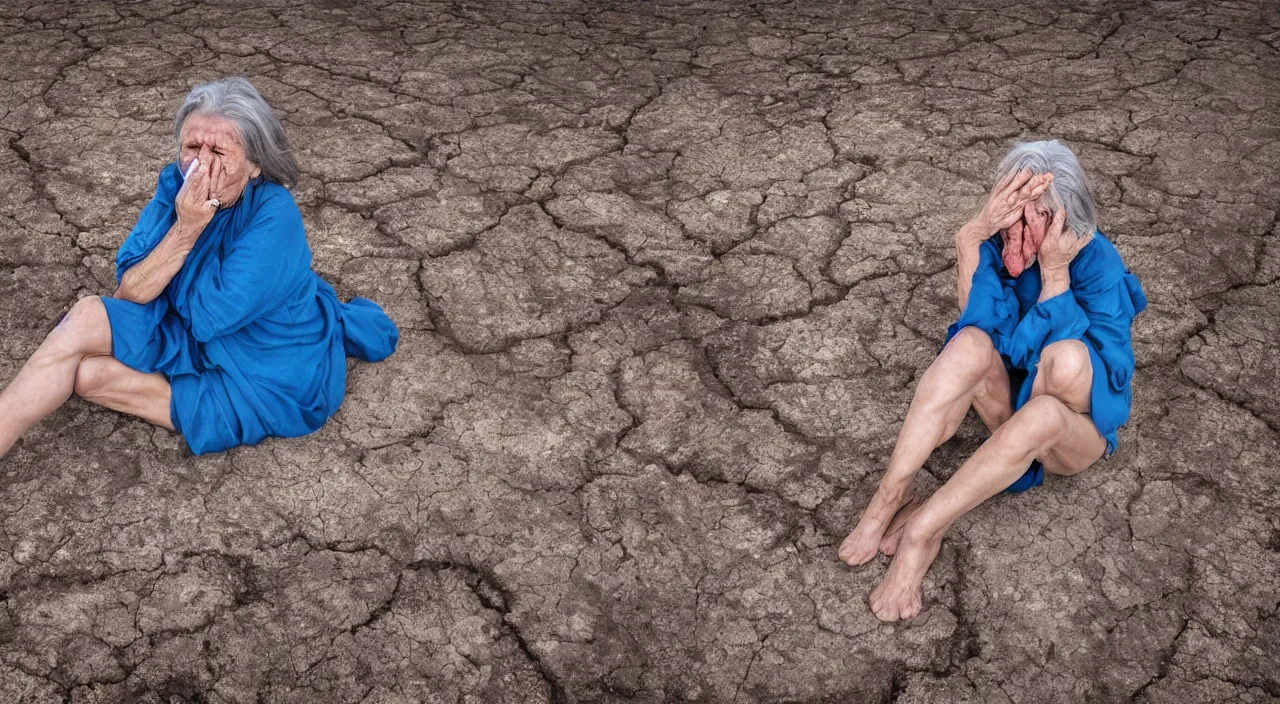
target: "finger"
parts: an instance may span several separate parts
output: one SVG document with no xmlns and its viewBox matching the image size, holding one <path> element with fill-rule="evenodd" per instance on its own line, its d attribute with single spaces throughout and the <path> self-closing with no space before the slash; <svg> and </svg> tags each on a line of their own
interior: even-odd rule
<svg viewBox="0 0 1280 704">
<path fill-rule="evenodd" d="M 1017 172 L 1009 172 L 1002 177 L 991 190 L 991 194 L 998 194 L 1004 191 L 1008 185 L 1017 174 Z"/>
<path fill-rule="evenodd" d="M 220 157 L 215 160 L 210 182 L 210 191 L 212 197 L 221 192 L 225 176 L 225 170 Z"/>
<path fill-rule="evenodd" d="M 1032 177 L 1032 173 L 1030 169 L 1023 168 L 1009 182 L 1002 193 L 1008 198 L 1014 194 L 1026 184 Z"/>
<path fill-rule="evenodd" d="M 1063 228 L 1066 218 L 1065 208 L 1060 208 L 1054 215 L 1048 231 L 1048 235 L 1056 239 L 1062 234 Z"/>
<path fill-rule="evenodd" d="M 206 165 L 202 163 L 201 170 L 205 171 L 205 175 L 201 182 L 203 198 L 208 199 L 213 197 L 216 174 L 216 166 L 214 157 L 210 155 L 206 170 Z"/>
<path fill-rule="evenodd" d="M 1037 174 L 1027 181 L 1017 192 L 1018 200 L 1026 203 L 1040 196 L 1048 186 L 1051 180 L 1051 175 L 1047 174 Z"/>
<path fill-rule="evenodd" d="M 1053 173 L 1046 173 L 1038 176 L 1036 180 L 1029 184 L 1031 198 L 1036 198 L 1043 194 L 1049 187 L 1053 180 Z"/>
<path fill-rule="evenodd" d="M 1015 190 L 1007 197 L 1006 202 L 1010 210 L 1017 213 L 1020 218 L 1027 205 L 1035 202 L 1043 191 L 1038 188 L 1044 182 L 1040 175 L 1035 175 L 1019 188 Z"/>
<path fill-rule="evenodd" d="M 208 184 L 207 171 L 207 164 L 203 151 L 199 157 L 200 161 L 197 168 L 188 181 L 184 184 L 183 188 L 187 193 L 186 197 L 189 203 L 198 203 L 207 198 L 207 188 Z"/>
<path fill-rule="evenodd" d="M 203 182 L 207 184 L 212 173 L 214 158 L 212 152 L 207 145 L 202 146 L 199 156 L 200 163 L 197 172 L 201 174 Z"/>
</svg>

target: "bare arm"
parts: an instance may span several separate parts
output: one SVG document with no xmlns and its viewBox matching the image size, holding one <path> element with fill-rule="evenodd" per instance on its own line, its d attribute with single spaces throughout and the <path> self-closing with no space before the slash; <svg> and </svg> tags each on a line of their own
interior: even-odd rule
<svg viewBox="0 0 1280 704">
<path fill-rule="evenodd" d="M 972 223 L 966 223 L 957 234 L 955 240 L 957 268 L 957 300 L 960 311 L 965 311 L 971 289 L 974 275 L 980 263 L 980 247 L 985 238 L 981 238 L 973 228 Z"/>
<path fill-rule="evenodd" d="M 218 208 L 211 196 L 221 185 L 225 173 L 207 148 L 200 153 L 198 168 L 180 190 L 175 201 L 176 221 L 160 242 L 144 259 L 125 273 L 113 297 L 145 305 L 158 297 L 184 264 L 186 258 Z"/>
<path fill-rule="evenodd" d="M 141 304 L 149 303 L 161 294 L 168 284 L 181 268 L 200 233 L 178 220 L 161 241 L 147 257 L 125 273 L 112 297 Z"/>
<path fill-rule="evenodd" d="M 1070 277 L 1069 272 L 1066 268 L 1052 271 L 1042 268 L 1042 288 L 1038 301 L 1043 302 L 1063 293 L 1070 289 Z"/>
</svg>

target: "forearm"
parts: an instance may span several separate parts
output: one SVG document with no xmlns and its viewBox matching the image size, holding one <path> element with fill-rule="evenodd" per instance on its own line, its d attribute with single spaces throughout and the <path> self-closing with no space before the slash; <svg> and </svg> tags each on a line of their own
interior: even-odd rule
<svg viewBox="0 0 1280 704">
<path fill-rule="evenodd" d="M 1066 268 L 1042 269 L 1042 285 L 1038 302 L 1044 302 L 1056 296 L 1066 292 L 1070 289 L 1070 277 L 1069 272 Z"/>
<path fill-rule="evenodd" d="M 192 236 L 190 229 L 176 222 L 154 250 L 124 275 L 113 297 L 142 304 L 148 303 L 158 297 L 181 268 L 199 233 Z"/>
<path fill-rule="evenodd" d="M 973 282 L 973 278 L 981 261 L 980 250 L 981 243 L 985 238 L 980 236 L 974 229 L 974 225 L 967 223 L 957 234 L 955 240 L 957 268 L 957 302 L 961 312 L 965 311 Z"/>
</svg>

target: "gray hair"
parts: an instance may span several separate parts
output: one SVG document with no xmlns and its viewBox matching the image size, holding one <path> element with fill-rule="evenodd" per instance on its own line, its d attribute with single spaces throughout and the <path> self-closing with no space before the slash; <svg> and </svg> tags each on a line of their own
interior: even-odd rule
<svg viewBox="0 0 1280 704">
<path fill-rule="evenodd" d="M 1053 173 L 1054 178 L 1044 197 L 1051 210 L 1055 212 L 1065 206 L 1067 215 L 1065 224 L 1079 237 L 1084 237 L 1093 233 L 1098 227 L 1097 212 L 1088 182 L 1076 156 L 1069 147 L 1056 140 L 1017 143 L 1005 156 L 996 171 L 996 184 L 1008 175 L 1026 168 L 1034 174 Z"/>
<path fill-rule="evenodd" d="M 258 166 L 266 179 L 287 186 L 292 186 L 298 181 L 301 171 L 294 157 L 282 124 L 256 89 L 247 79 L 240 77 L 230 77 L 197 86 L 190 91 L 174 118 L 174 136 L 181 159 L 181 132 L 186 119 L 194 114 L 217 116 L 228 120 L 235 125 L 248 159 Z"/>
</svg>

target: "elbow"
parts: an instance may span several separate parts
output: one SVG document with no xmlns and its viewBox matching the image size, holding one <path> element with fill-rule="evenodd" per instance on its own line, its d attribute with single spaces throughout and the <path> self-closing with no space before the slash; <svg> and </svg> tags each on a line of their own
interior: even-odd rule
<svg viewBox="0 0 1280 704">
<path fill-rule="evenodd" d="M 158 293 L 148 295 L 144 290 L 144 286 L 140 286 L 132 272 L 128 272 L 121 280 L 116 290 L 111 297 L 119 300 L 123 300 L 144 305 L 149 303 L 157 297 Z"/>
<path fill-rule="evenodd" d="M 119 300 L 127 301 L 138 304 L 144 304 L 149 303 L 152 299 L 145 298 L 137 294 L 126 285 L 122 284 L 110 297 Z"/>
</svg>

